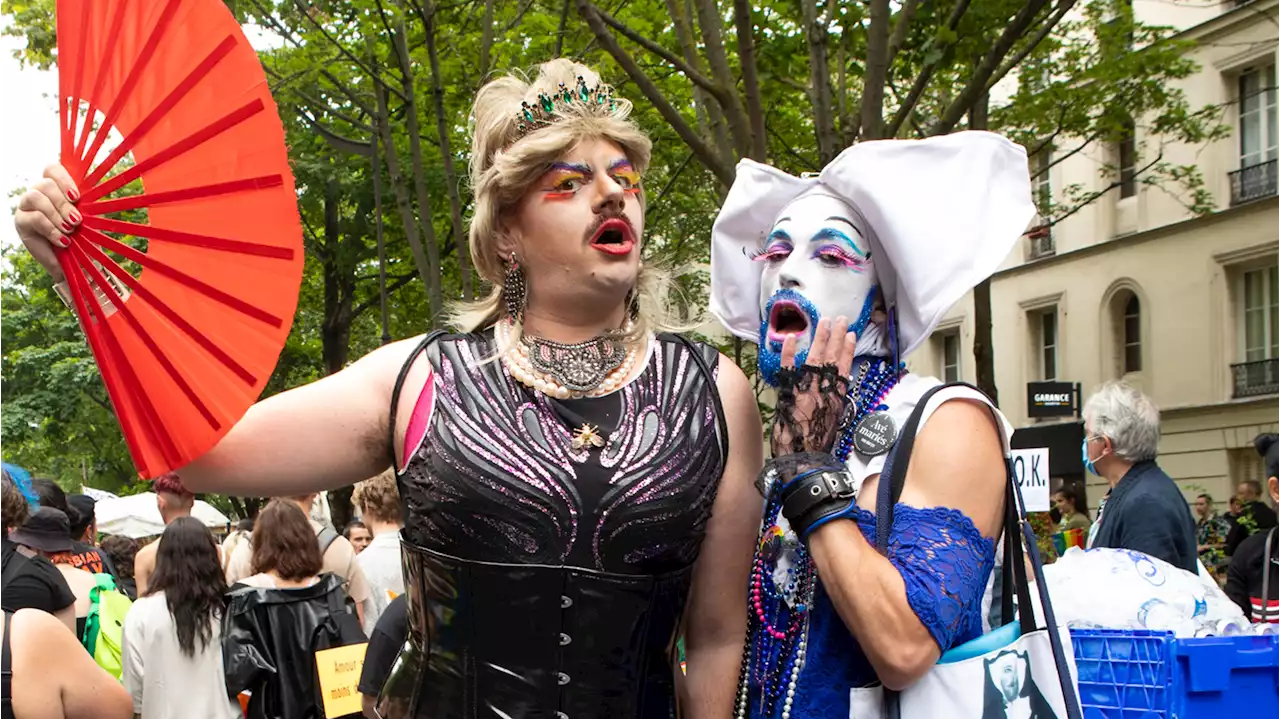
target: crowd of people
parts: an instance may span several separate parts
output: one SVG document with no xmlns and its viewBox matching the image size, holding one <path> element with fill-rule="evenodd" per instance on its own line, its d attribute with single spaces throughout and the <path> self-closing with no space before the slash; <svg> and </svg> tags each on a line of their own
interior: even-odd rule
<svg viewBox="0 0 1280 719">
<path fill-rule="evenodd" d="M 371 542 L 355 544 L 308 516 L 314 495 L 272 499 L 254 519 L 241 520 L 220 544 L 211 530 L 191 515 L 195 497 L 174 473 L 163 476 L 154 485 L 165 530 L 143 546 L 129 537 L 97 535 L 93 500 L 83 495 L 66 496 L 57 484 L 6 464 L 3 481 L 3 585 L 6 717 L 48 716 L 30 710 L 53 695 L 62 697 L 61 717 L 173 719 L 301 718 L 322 716 L 312 654 L 327 647 L 370 642 L 360 688 L 371 707 L 407 634 L 398 534 L 402 512 L 394 477 L 389 472 L 356 485 L 354 507 L 374 536 Z M 58 650 L 71 655 L 61 668 L 52 664 Z M 77 689 L 48 693 L 60 686 Z"/>
</svg>

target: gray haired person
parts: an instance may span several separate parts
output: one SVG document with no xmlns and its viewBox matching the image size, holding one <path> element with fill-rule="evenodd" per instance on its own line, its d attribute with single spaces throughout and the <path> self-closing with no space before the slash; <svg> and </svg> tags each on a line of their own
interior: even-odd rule
<svg viewBox="0 0 1280 719">
<path fill-rule="evenodd" d="M 1097 529 L 1089 546 L 1126 549 L 1139 551 L 1191 572 L 1197 572 L 1197 548 L 1194 521 L 1187 503 L 1177 485 L 1155 462 L 1159 437 L 1159 410 L 1149 398 L 1130 386 L 1117 382 L 1109 382 L 1100 387 L 1084 404 L 1085 437 L 1082 448 L 1083 461 L 1087 470 L 1106 479 L 1111 489 L 1097 519 Z"/>
</svg>

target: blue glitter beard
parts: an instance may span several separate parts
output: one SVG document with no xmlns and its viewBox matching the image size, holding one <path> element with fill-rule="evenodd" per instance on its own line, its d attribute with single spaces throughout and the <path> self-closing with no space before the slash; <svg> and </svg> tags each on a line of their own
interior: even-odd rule
<svg viewBox="0 0 1280 719">
<path fill-rule="evenodd" d="M 758 353 L 758 368 L 765 383 L 771 386 L 776 386 L 777 373 L 781 368 L 781 358 L 782 342 L 768 340 L 769 319 L 774 305 L 778 300 L 789 300 L 799 305 L 810 318 L 809 337 L 811 342 L 821 315 L 816 306 L 809 300 L 793 290 L 779 290 L 770 299 L 765 308 L 759 332 Z M 859 337 L 870 321 L 879 292 L 879 285 L 873 285 L 866 298 L 862 309 L 857 319 L 848 326 Z M 797 361 L 802 365 L 807 361 L 808 347 L 807 347 L 797 353 Z"/>
</svg>

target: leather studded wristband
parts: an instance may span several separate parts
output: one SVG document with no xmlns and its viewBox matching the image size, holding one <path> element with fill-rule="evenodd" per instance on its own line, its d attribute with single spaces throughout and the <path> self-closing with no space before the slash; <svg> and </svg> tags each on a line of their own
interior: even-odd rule
<svg viewBox="0 0 1280 719">
<path fill-rule="evenodd" d="M 846 470 L 824 467 L 801 474 L 783 488 L 781 498 L 782 505 L 781 512 L 801 539 L 806 540 L 811 532 L 829 521 L 848 514 L 853 510 L 856 500 L 856 491 L 852 478 Z"/>
</svg>

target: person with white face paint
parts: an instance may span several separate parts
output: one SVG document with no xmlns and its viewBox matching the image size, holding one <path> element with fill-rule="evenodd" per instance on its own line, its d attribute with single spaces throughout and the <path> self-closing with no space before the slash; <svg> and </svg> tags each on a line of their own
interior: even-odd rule
<svg viewBox="0 0 1280 719">
<path fill-rule="evenodd" d="M 713 229 L 711 310 L 736 336 L 758 342 L 761 375 L 780 392 L 770 441 L 773 456 L 757 484 L 767 501 L 750 587 L 751 615 L 735 717 L 878 717 L 882 688 L 901 690 L 915 683 L 949 649 L 984 633 L 984 593 L 988 590 L 1005 509 L 1005 455 L 1012 429 L 983 393 L 969 387 L 943 386 L 925 401 L 913 448 L 896 462 L 910 461 L 884 547 L 877 549 L 877 486 L 899 431 L 923 397 L 943 383 L 906 372 L 901 359 L 926 339 L 952 304 L 997 268 L 1034 216 L 1024 149 L 995 134 L 970 132 L 925 140 L 867 142 L 848 149 L 816 176 L 797 178 L 765 165 L 744 160 Z"/>
</svg>

